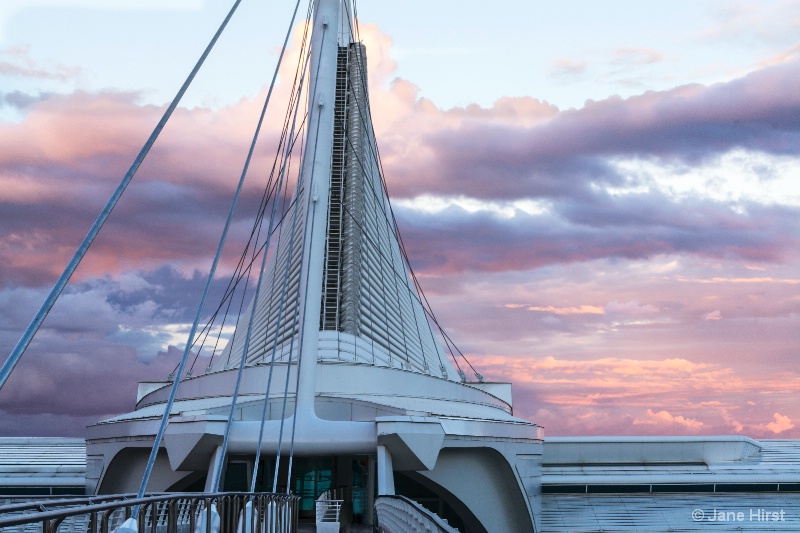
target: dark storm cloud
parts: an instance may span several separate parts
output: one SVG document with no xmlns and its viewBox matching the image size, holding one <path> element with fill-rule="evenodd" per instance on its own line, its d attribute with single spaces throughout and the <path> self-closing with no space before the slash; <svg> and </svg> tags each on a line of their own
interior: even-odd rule
<svg viewBox="0 0 800 533">
<path fill-rule="evenodd" d="M 751 206 L 747 215 L 738 214 L 725 205 L 700 200 L 676 202 L 657 194 L 650 194 L 556 204 L 551 211 L 543 214 L 529 214 L 519 211 L 509 219 L 486 211 L 471 213 L 454 206 L 434 214 L 426 214 L 401 208 L 396 209 L 413 264 L 422 270 L 439 272 L 525 270 L 553 264 L 587 261 L 602 258 L 644 259 L 661 254 L 691 254 L 706 257 L 777 261 L 796 250 L 800 240 L 794 221 L 798 210 L 778 207 Z"/>
<path fill-rule="evenodd" d="M 195 269 L 190 276 L 184 276 L 171 265 L 165 265 L 153 271 L 139 273 L 141 285 L 132 290 L 121 287 L 118 282 L 108 282 L 107 302 L 124 314 L 145 303 L 150 303 L 154 306 L 153 316 L 159 320 L 168 323 L 179 321 L 191 322 L 194 318 L 208 275 Z M 213 283 L 207 299 L 208 305 L 212 307 L 222 300 L 228 278 L 222 277 Z M 209 306 L 206 314 L 214 310 Z"/>
<path fill-rule="evenodd" d="M 390 192 L 410 197 L 429 192 L 489 199 L 546 198 L 554 201 L 552 218 L 519 216 L 504 222 L 483 214 L 443 213 L 427 216 L 411 227 L 409 237 L 425 268 L 460 263 L 476 269 L 523 268 L 561 261 L 577 261 L 602 256 L 635 258 L 673 251 L 772 259 L 779 252 L 769 228 L 754 228 L 753 218 L 736 215 L 719 206 L 681 203 L 665 197 L 632 195 L 623 201 L 597 191 L 604 186 L 622 186 L 632 182 L 611 161 L 617 157 L 640 157 L 688 164 L 740 147 L 780 154 L 795 153 L 800 145 L 800 96 L 784 88 L 800 84 L 800 62 L 760 70 L 740 79 L 708 87 L 689 86 L 627 98 L 590 102 L 582 109 L 557 112 L 533 101 L 515 106 L 506 101 L 495 110 L 464 109 L 459 127 L 420 128 L 429 152 L 409 161 L 398 187 L 389 169 Z M 155 106 L 138 106 L 135 93 L 77 93 L 30 105 L 30 116 L 20 125 L 5 125 L 0 137 L 9 141 L 0 152 L 0 173 L 18 178 L 0 201 L 1 255 L 6 265 L 0 283 L 41 283 L 54 279 L 84 234 L 160 112 Z M 242 116 L 251 106 L 247 103 L 212 114 L 207 110 L 180 110 L 123 198 L 92 251 L 103 268 L 154 268 L 165 261 L 199 261 L 211 254 L 227 209 L 221 198 L 230 199 L 246 146 Z M 256 187 L 246 188 L 241 213 L 254 211 L 260 193 Z M 271 161 L 263 155 L 257 163 L 262 181 Z M 462 245 L 453 250 L 439 246 L 443 236 Z M 47 262 L 24 257 L 33 250 L 48 257 Z M 447 125 L 459 111 L 444 112 L 441 123 Z M 43 138 L 37 134 L 45 125 L 51 134 Z M 459 255 L 462 249 L 472 249 L 468 257 Z M 514 116 L 529 114 L 529 122 Z"/>
<path fill-rule="evenodd" d="M 546 208 L 540 215 L 520 211 L 505 219 L 486 210 L 471 212 L 455 207 L 429 214 L 405 207 L 395 207 L 412 264 L 439 301 L 469 351 L 478 354 L 484 374 L 522 382 L 523 401 L 517 412 L 548 424 L 575 416 L 568 433 L 650 431 L 652 421 L 681 429 L 701 417 L 681 410 L 679 402 L 696 399 L 687 391 L 663 411 L 652 405 L 673 393 L 668 388 L 643 400 L 637 378 L 669 374 L 671 353 L 681 351 L 686 367 L 709 379 L 695 385 L 704 394 L 717 394 L 730 358 L 730 347 L 713 353 L 696 339 L 724 339 L 750 319 L 765 327 L 762 338 L 781 339 L 778 359 L 771 339 L 771 361 L 790 357 L 796 333 L 796 297 L 792 292 L 798 244 L 797 208 L 742 201 L 735 206 L 702 198 L 676 199 L 651 189 L 614 196 L 607 186 L 635 189 L 651 177 L 624 175 L 617 161 L 635 158 L 668 169 L 711 161 L 737 148 L 770 154 L 799 155 L 800 63 L 788 63 L 715 86 L 692 85 L 625 99 L 611 98 L 565 112 L 533 98 L 504 98 L 489 109 L 476 106 L 441 111 L 399 82 L 375 93 L 374 120 L 381 121 L 381 101 L 396 122 L 377 126 L 390 193 L 406 198 L 426 194 L 494 200 L 539 199 Z M 33 424 L 23 432 L 45 434 L 55 418 L 78 425 L 132 409 L 136 382 L 164 379 L 177 363 L 176 332 L 193 318 L 208 268 L 240 170 L 260 104 L 245 100 L 223 110 L 179 109 L 101 233 L 85 261 L 0 396 L 0 433 L 21 435 L 23 421 Z M 0 353 L 8 353 L 160 116 L 160 108 L 139 104 L 135 94 L 78 92 L 34 101 L 15 97 L 24 108 L 21 122 L 0 125 Z M 252 163 L 257 184 L 247 186 L 234 225 L 226 268 L 238 257 L 272 161 L 269 149 L 263 149 Z M 613 386 L 628 386 L 631 409 L 621 403 L 595 425 L 580 418 L 614 402 L 608 385 L 593 383 L 590 371 L 565 387 L 556 382 L 597 356 L 598 349 L 620 355 L 593 366 L 614 377 Z M 703 283 L 676 290 L 693 273 L 678 265 L 668 285 L 659 273 L 651 287 L 635 268 L 610 275 L 618 268 L 658 256 L 681 262 L 711 260 L 724 266 L 703 271 Z M 786 266 L 786 280 L 756 294 L 749 284 L 710 285 L 714 277 L 780 276 L 774 272 L 741 272 L 751 260 L 763 269 Z M 616 325 L 627 310 L 667 314 L 670 320 L 651 327 Z M 594 329 L 619 328 L 615 346 L 591 344 Z M 657 357 L 668 370 L 635 367 L 633 361 L 644 353 Z M 208 315 L 222 296 L 223 279 L 209 297 Z M 603 396 L 590 406 L 579 404 L 587 391 Z M 782 323 L 769 322 L 752 307 L 770 310 Z M 754 414 L 749 425 L 770 421 L 772 412 Z M 784 385 L 754 380 L 750 391 Z M 742 361 L 753 347 L 737 337 Z M 274 144 L 276 131 L 264 132 L 265 145 Z M 705 358 L 724 362 L 709 372 Z M 722 433 L 727 422 L 705 428 Z M 672 380 L 676 388 L 685 382 L 682 373 Z M 77 427 L 56 434 L 82 434 Z M 552 352 L 554 363 L 541 359 Z M 767 168 L 758 178 L 770 179 Z"/>
<path fill-rule="evenodd" d="M 75 417 L 83 423 L 87 417 L 94 420 L 133 409 L 137 382 L 165 379 L 178 363 L 184 347 L 170 344 L 186 333 L 175 332 L 173 325 L 192 322 L 206 278 L 197 271 L 187 278 L 167 265 L 150 272 L 128 272 L 120 280 L 93 279 L 70 286 L 55 306 L 0 394 L 0 408 L 11 420 L 25 414 Z M 44 298 L 44 292 L 21 288 L 0 288 L 0 344 L 3 353 L 9 353 Z M 212 313 L 221 299 L 226 280 L 222 279 L 212 286 L 206 316 Z M 4 423 L 0 425 L 0 434 L 12 434 L 20 430 Z M 66 434 L 82 434 L 82 427 Z"/>
<path fill-rule="evenodd" d="M 688 85 L 665 91 L 652 91 L 626 99 L 613 97 L 600 101 L 588 101 L 583 108 L 560 111 L 551 118 L 532 125 L 507 124 L 471 119 L 453 127 L 431 127 L 421 129 L 427 151 L 414 158 L 407 158 L 390 167 L 389 177 L 392 191 L 402 196 L 415 196 L 426 193 L 451 194 L 455 191 L 468 196 L 490 199 L 579 196 L 585 194 L 591 185 L 616 185 L 625 178 L 608 162 L 609 158 L 642 158 L 673 164 L 677 162 L 695 164 L 737 148 L 779 155 L 800 154 L 800 92 L 789 89 L 800 85 L 800 61 L 760 69 L 740 79 L 708 86 Z"/>
<path fill-rule="evenodd" d="M 42 326 L 42 330 L 54 335 L 84 335 L 89 339 L 125 338 L 124 332 L 143 330 L 151 326 L 156 328 L 170 324 L 191 322 L 194 317 L 206 279 L 205 275 L 197 271 L 188 276 L 181 275 L 173 266 L 167 265 L 149 272 L 128 272 L 118 279 L 98 278 L 71 284 L 67 287 Z M 35 290 L 16 287 L 0 289 L 0 314 L 3 345 L 9 350 L 32 318 L 46 296 L 46 289 Z M 221 278 L 215 281 L 209 294 L 206 315 L 210 314 L 222 297 L 227 279 Z"/>
<path fill-rule="evenodd" d="M 5 185 L 0 192 L 0 259 L 7 267 L 0 271 L 0 286 L 49 284 L 55 280 L 130 165 L 161 110 L 151 106 L 138 106 L 135 93 L 77 93 L 30 106 L 31 110 L 22 123 L 0 125 L 0 181 Z M 196 265 L 207 261 L 218 242 L 248 146 L 238 114 L 244 111 L 233 109 L 218 119 L 206 110 L 179 110 L 126 190 L 77 274 L 119 271 L 129 268 L 153 268 L 168 261 Z M 258 207 L 273 162 L 262 147 L 252 163 L 249 178 L 240 199 L 229 240 L 234 258 L 241 250 Z M 272 134 L 268 132 L 261 137 L 268 146 Z"/>
</svg>

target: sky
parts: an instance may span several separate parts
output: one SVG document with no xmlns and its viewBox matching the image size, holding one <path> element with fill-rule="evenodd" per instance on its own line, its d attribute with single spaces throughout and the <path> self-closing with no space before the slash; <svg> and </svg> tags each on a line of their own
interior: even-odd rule
<svg viewBox="0 0 800 533">
<path fill-rule="evenodd" d="M 800 438 L 800 10 L 800 1 L 542 2 L 360 1 L 357 13 L 368 52 L 372 113 L 387 183 L 409 256 L 440 322 L 486 379 L 513 382 L 515 414 L 544 426 L 546 435 L 745 435 L 757 438 Z M 56 306 L 0 394 L 0 435 L 82 435 L 86 424 L 133 409 L 137 382 L 164 379 L 178 362 L 291 13 L 291 2 L 245 2 Z M 232 3 L 205 0 L 4 0 L 0 14 L 0 356 L 10 352 Z M 246 211 L 258 203 L 259 178 L 245 188 L 243 208 L 234 221 L 233 242 L 240 242 L 250 222 Z M 254 174 L 263 176 L 271 158 L 267 149 L 255 157 Z M 277 136 L 277 110 L 264 136 L 266 146 Z M 275 98 L 288 93 L 286 69 L 280 77 Z M 288 58 L 297 58 L 296 32 Z"/>
</svg>

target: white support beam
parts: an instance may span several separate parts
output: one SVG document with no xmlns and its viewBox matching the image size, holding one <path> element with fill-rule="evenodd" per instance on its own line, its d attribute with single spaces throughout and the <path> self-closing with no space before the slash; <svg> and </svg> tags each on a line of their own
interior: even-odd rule
<svg viewBox="0 0 800 533">
<path fill-rule="evenodd" d="M 334 102 L 338 46 L 338 27 L 340 0 L 315 0 L 313 30 L 311 41 L 311 59 L 308 130 L 302 168 L 305 196 L 307 203 L 305 213 L 306 218 L 301 275 L 300 296 L 303 311 L 301 337 L 301 362 L 297 409 L 298 418 L 315 418 L 314 403 L 322 289 L 322 279 L 324 268 L 325 240 L 328 212 L 328 199 L 330 183 L 334 119 Z"/>
<path fill-rule="evenodd" d="M 377 446 L 377 467 L 378 481 L 378 495 L 394 495 L 395 493 L 392 459 L 391 455 L 385 446 Z"/>
</svg>

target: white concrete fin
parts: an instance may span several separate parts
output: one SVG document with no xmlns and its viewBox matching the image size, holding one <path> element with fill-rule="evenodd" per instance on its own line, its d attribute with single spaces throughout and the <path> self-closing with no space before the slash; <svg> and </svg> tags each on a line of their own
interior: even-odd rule
<svg viewBox="0 0 800 533">
<path fill-rule="evenodd" d="M 388 420 L 378 421 L 378 444 L 387 448 L 391 454 L 395 468 L 399 470 L 433 470 L 444 440 L 445 432 L 440 423 L 435 419 L 423 419 L 415 417 L 392 417 Z"/>
<path fill-rule="evenodd" d="M 175 470 L 204 470 L 208 465 L 208 461 L 216 449 L 221 444 L 223 439 L 224 423 L 219 421 L 200 421 L 189 423 L 183 423 L 179 420 L 173 420 L 165 432 L 164 441 L 171 467 Z"/>
</svg>

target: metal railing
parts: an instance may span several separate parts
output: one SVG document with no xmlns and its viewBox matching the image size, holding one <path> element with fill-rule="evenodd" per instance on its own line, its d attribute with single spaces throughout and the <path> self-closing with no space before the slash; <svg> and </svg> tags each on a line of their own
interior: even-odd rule
<svg viewBox="0 0 800 533">
<path fill-rule="evenodd" d="M 137 533 L 296 533 L 299 497 L 289 495 L 261 493 L 217 493 L 209 494 L 187 493 L 174 493 L 148 496 L 138 499 L 123 495 L 57 501 L 65 507 L 52 509 L 55 502 L 20 504 L 0 509 L 0 530 L 4 533 L 111 533 L 132 516 L 134 509 L 138 509 L 137 517 Z"/>
<path fill-rule="evenodd" d="M 51 511 L 68 507 L 83 506 L 122 500 L 131 499 L 135 497 L 135 493 L 121 494 L 90 496 L 41 496 L 37 495 L 23 496 L 10 496 L 0 500 L 0 509 L 0 518 L 6 517 L 12 514 L 19 514 L 29 512 L 40 512 Z"/>
<path fill-rule="evenodd" d="M 54 513 L 103 503 L 118 502 L 135 498 L 136 493 L 96 496 L 81 496 L 43 497 L 32 495 L 27 497 L 21 496 L 0 506 L 0 528 L 3 532 L 22 533 L 36 533 L 42 531 L 41 519 L 42 513 Z M 59 533 L 86 533 L 88 525 L 87 517 L 76 515 L 65 519 L 59 526 Z M 3 526 L 10 519 L 29 517 L 36 519 L 27 523 L 10 526 Z"/>
<path fill-rule="evenodd" d="M 328 500 L 318 499 L 316 502 L 316 518 L 315 523 L 317 533 L 338 533 L 340 528 L 340 517 L 341 507 L 343 502 L 340 500 Z"/>
<path fill-rule="evenodd" d="M 338 533 L 341 525 L 341 516 L 342 506 L 346 498 L 345 495 L 349 488 L 338 488 L 324 491 L 315 502 L 316 514 L 315 524 L 317 533 Z"/>
<path fill-rule="evenodd" d="M 375 499 L 376 524 L 380 533 L 405 533 L 409 532 L 422 533 L 458 533 L 458 529 L 452 527 L 446 521 L 409 498 L 395 495 L 384 495 Z"/>
</svg>

